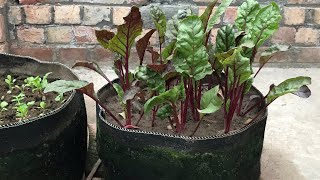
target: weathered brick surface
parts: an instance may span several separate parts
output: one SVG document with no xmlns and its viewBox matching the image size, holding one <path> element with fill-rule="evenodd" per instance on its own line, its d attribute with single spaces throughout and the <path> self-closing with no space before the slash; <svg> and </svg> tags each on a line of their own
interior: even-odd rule
<svg viewBox="0 0 320 180">
<path fill-rule="evenodd" d="M 296 53 L 296 56 L 297 62 L 306 63 L 320 63 L 320 47 L 300 47 L 295 49 Z"/>
<path fill-rule="evenodd" d="M 127 16 L 130 11 L 130 7 L 113 7 L 113 24 L 118 25 L 120 25 L 124 23 L 124 21 L 123 17 Z"/>
<path fill-rule="evenodd" d="M 295 41 L 296 29 L 293 27 L 280 27 L 278 31 L 274 34 L 271 40 L 273 43 L 290 44 L 294 43 Z"/>
<path fill-rule="evenodd" d="M 4 6 L 6 2 L 6 0 L 0 0 L 0 7 L 4 7 Z"/>
<path fill-rule="evenodd" d="M 288 3 L 291 4 L 320 4 L 319 0 L 288 0 Z"/>
<path fill-rule="evenodd" d="M 232 23 L 232 24 L 234 23 L 237 16 L 237 9 L 239 8 L 235 7 L 229 7 L 226 11 L 224 16 L 223 18 L 223 22 L 225 23 L 229 23 L 227 24 Z"/>
<path fill-rule="evenodd" d="M 9 23 L 14 24 L 21 24 L 22 20 L 22 16 L 21 9 L 19 6 L 10 6 L 8 12 L 8 19 Z"/>
<path fill-rule="evenodd" d="M 80 16 L 80 6 L 76 5 L 65 5 L 63 6 L 55 6 L 54 9 L 54 14 L 55 14 L 54 18 L 55 23 L 62 24 L 80 24 L 81 21 Z"/>
<path fill-rule="evenodd" d="M 0 43 L 0 53 L 8 53 L 9 51 L 9 44 L 7 43 Z"/>
<path fill-rule="evenodd" d="M 303 24 L 305 21 L 305 9 L 301 7 L 285 7 L 284 10 L 284 23 L 288 25 L 296 25 Z"/>
<path fill-rule="evenodd" d="M 316 8 L 314 11 L 314 22 L 319 25 L 320 25 L 320 8 Z"/>
<path fill-rule="evenodd" d="M 318 44 L 319 40 L 319 31 L 318 29 L 306 28 L 299 28 L 296 34 L 296 38 L 295 39 L 296 43 L 299 43 L 309 45 L 313 45 Z"/>
<path fill-rule="evenodd" d="M 95 25 L 99 23 L 100 22 L 105 21 L 110 22 L 111 18 L 110 20 L 111 12 L 111 8 L 107 6 L 84 6 L 84 11 L 83 24 L 86 25 Z"/>
<path fill-rule="evenodd" d="M 68 26 L 59 26 L 55 27 L 48 27 L 47 30 L 47 36 L 48 34 L 47 41 L 50 43 L 69 43 L 71 42 L 73 38 L 72 27 Z"/>
<path fill-rule="evenodd" d="M 54 53 L 53 49 L 49 48 L 39 47 L 32 48 L 28 47 L 11 47 L 10 49 L 10 53 L 24 56 L 28 56 L 36 58 L 43 61 L 52 61 L 52 58 Z"/>
<path fill-rule="evenodd" d="M 73 2 L 89 3 L 97 3 L 107 5 L 105 4 L 110 5 L 121 5 L 128 2 L 126 1 L 128 0 L 73 0 Z"/>
<path fill-rule="evenodd" d="M 216 42 L 217 33 L 219 29 L 220 28 L 213 28 L 211 31 L 210 39 L 213 44 L 217 43 Z"/>
<path fill-rule="evenodd" d="M 148 3 L 148 0 L 128 0 L 128 3 L 138 5 L 143 5 Z"/>
<path fill-rule="evenodd" d="M 78 44 L 85 43 L 98 43 L 96 39 L 94 28 L 87 26 L 77 26 L 79 27 L 74 27 L 74 33 L 75 39 Z"/>
<path fill-rule="evenodd" d="M 17 34 L 18 40 L 23 42 L 38 43 L 43 43 L 44 41 L 44 29 L 42 28 L 38 28 L 23 26 L 22 26 L 17 29 Z"/>
<path fill-rule="evenodd" d="M 6 40 L 6 31 L 5 20 L 3 15 L 0 15 L 0 42 L 5 42 Z"/>
<path fill-rule="evenodd" d="M 93 50 L 94 55 L 93 60 L 99 62 L 113 62 L 113 57 L 114 57 L 113 53 L 109 50 L 104 48 L 98 47 Z"/>
<path fill-rule="evenodd" d="M 79 61 L 87 61 L 87 51 L 89 51 L 85 48 L 62 48 L 64 49 L 59 49 L 57 53 L 57 61 L 71 66 L 72 65 L 76 62 Z"/>
<path fill-rule="evenodd" d="M 27 5 L 29 6 L 24 6 L 24 11 L 26 15 L 26 22 L 30 24 L 47 24 L 51 23 L 51 6 L 47 5 L 41 6 L 31 5 Z"/>
</svg>

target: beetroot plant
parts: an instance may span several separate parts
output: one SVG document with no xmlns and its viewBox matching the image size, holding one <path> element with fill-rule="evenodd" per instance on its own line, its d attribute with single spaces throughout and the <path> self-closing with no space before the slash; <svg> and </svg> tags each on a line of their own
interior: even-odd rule
<svg viewBox="0 0 320 180">
<path fill-rule="evenodd" d="M 59 80 L 48 85 L 45 92 L 54 91 L 61 93 L 74 89 L 92 97 L 119 126 L 127 128 L 138 128 L 141 117 L 151 113 L 150 125 L 154 127 L 155 118 L 168 119 L 171 126 L 178 134 L 182 133 L 186 127 L 189 114 L 198 124 L 194 132 L 196 132 L 204 116 L 215 112 L 222 108 L 224 115 L 224 132 L 229 133 L 234 116 L 243 116 L 255 109 L 259 109 L 255 117 L 249 120 L 246 124 L 253 122 L 262 114 L 271 103 L 281 96 L 290 93 L 303 98 L 309 97 L 311 93 L 307 85 L 311 84 L 311 78 L 302 76 L 289 79 L 284 81 L 278 85 L 271 85 L 268 93 L 263 97 L 256 96 L 250 97 L 256 101 L 250 108 L 242 102 L 250 90 L 255 78 L 268 61 L 277 53 L 288 50 L 289 46 L 279 45 L 273 45 L 265 50 L 259 58 L 259 68 L 255 73 L 252 68 L 259 48 L 278 30 L 281 19 L 281 12 L 279 6 L 273 2 L 263 7 L 255 0 L 248 0 L 241 5 L 238 10 L 238 15 L 234 25 L 227 25 L 220 28 L 217 33 L 216 44 L 212 44 L 209 40 L 212 28 L 233 0 L 224 0 L 212 15 L 213 10 L 218 0 L 214 0 L 200 17 L 194 14 L 188 9 L 181 11 L 167 22 L 165 14 L 157 7 L 152 7 L 150 13 L 156 28 L 146 33 L 142 38 L 136 41 L 137 37 L 141 34 L 143 26 L 141 15 L 138 7 L 132 7 L 131 11 L 128 16 L 124 17 L 125 23 L 117 27 L 117 34 L 107 30 L 97 30 L 96 35 L 98 40 L 104 48 L 108 49 L 115 53 L 114 64 L 113 68 L 119 79 L 119 84 L 111 82 L 99 67 L 97 63 L 91 62 L 79 62 L 75 66 L 81 66 L 92 69 L 104 77 L 114 88 L 117 93 L 123 108 L 122 119 L 99 100 L 94 93 L 93 84 L 82 81 L 67 81 Z M 134 73 L 130 72 L 130 61 L 131 49 L 135 43 L 140 62 Z M 149 41 L 154 32 L 158 32 L 159 49 L 150 46 Z M 132 114 L 132 108 L 137 108 L 140 112 L 140 117 L 133 125 Z M 145 61 L 145 53 L 151 53 L 151 59 Z"/>
</svg>

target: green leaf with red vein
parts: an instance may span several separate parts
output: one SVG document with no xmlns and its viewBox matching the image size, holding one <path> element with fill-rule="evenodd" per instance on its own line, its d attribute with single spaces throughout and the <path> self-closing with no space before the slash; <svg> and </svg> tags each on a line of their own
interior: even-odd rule
<svg viewBox="0 0 320 180">
<path fill-rule="evenodd" d="M 137 37 L 141 34 L 142 30 L 143 23 L 141 18 L 141 14 L 139 10 L 139 8 L 135 6 L 131 8 L 131 11 L 128 16 L 124 17 L 124 19 L 125 23 L 117 27 L 117 33 L 108 43 L 108 49 L 109 49 L 114 52 L 119 54 L 124 57 L 128 58 L 129 55 L 131 51 L 131 47 L 132 47 L 135 41 L 136 37 Z"/>
<path fill-rule="evenodd" d="M 213 9 L 217 3 L 218 1 L 219 0 L 215 0 L 209 4 L 206 8 L 204 12 L 200 17 L 201 20 L 203 24 L 205 30 L 207 28 L 208 22 L 213 10 Z"/>
</svg>

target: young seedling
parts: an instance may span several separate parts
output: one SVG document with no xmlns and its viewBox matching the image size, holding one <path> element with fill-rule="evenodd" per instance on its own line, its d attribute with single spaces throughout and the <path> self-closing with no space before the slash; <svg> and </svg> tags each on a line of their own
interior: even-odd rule
<svg viewBox="0 0 320 180">
<path fill-rule="evenodd" d="M 42 103 L 41 101 L 39 105 L 41 109 L 45 109 L 47 104 L 45 103 L 47 102 L 42 101 Z"/>
<path fill-rule="evenodd" d="M 1 112 L 9 110 L 7 108 L 7 107 L 9 104 L 5 101 L 1 101 L 0 106 L 0 110 Z"/>
<path fill-rule="evenodd" d="M 61 102 L 63 99 L 63 95 L 64 97 L 63 93 L 60 93 L 56 96 L 55 101 L 57 102 Z"/>
<path fill-rule="evenodd" d="M 38 91 L 42 94 L 43 94 L 43 90 L 44 90 L 48 83 L 47 77 L 52 73 L 50 72 L 46 74 L 41 78 L 40 76 L 33 77 L 29 77 L 26 79 L 25 80 L 26 85 L 32 88 L 32 92 L 37 91 Z"/>
<path fill-rule="evenodd" d="M 29 108 L 30 107 L 34 105 L 35 103 L 36 102 L 32 101 L 27 103 L 22 103 L 18 106 L 15 107 L 16 111 L 17 109 L 16 115 L 17 117 L 22 118 L 26 118 L 28 116 Z"/>
<path fill-rule="evenodd" d="M 10 94 L 13 89 L 14 85 L 15 81 L 16 83 L 16 79 L 14 79 L 11 75 L 7 75 L 7 79 L 6 77 L 5 81 L 9 88 L 8 94 Z"/>
<path fill-rule="evenodd" d="M 17 94 L 19 95 L 13 96 L 12 102 L 15 102 L 17 106 L 20 106 L 21 105 L 23 100 L 24 100 L 25 96 L 25 94 L 21 92 L 22 93 Z"/>
</svg>

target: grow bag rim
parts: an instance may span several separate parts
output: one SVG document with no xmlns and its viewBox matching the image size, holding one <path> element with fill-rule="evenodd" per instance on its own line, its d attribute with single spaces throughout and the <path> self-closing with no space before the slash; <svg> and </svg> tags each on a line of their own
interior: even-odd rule
<svg viewBox="0 0 320 180">
<path fill-rule="evenodd" d="M 259 122 L 264 120 L 267 119 L 268 112 L 268 108 L 266 108 L 264 113 L 262 117 L 258 118 L 254 121 L 250 123 L 250 124 L 243 127 L 234 131 L 230 131 L 226 133 L 210 136 L 193 137 L 187 136 L 175 135 L 164 133 L 149 131 L 145 131 L 137 129 L 128 129 L 121 127 L 120 127 L 109 122 L 102 116 L 102 112 L 106 113 L 105 112 L 100 105 L 97 104 L 99 108 L 99 113 L 98 115 L 100 120 L 101 120 L 109 126 L 117 130 L 130 133 L 147 134 L 149 135 L 167 137 L 171 138 L 182 139 L 186 141 L 205 140 L 210 140 L 223 138 L 233 136 L 241 133 L 245 131 L 251 127 Z M 258 93 L 261 97 L 263 97 L 262 93 L 254 86 L 252 86 Z M 99 92 L 105 88 L 109 85 L 109 83 L 105 84 L 102 88 L 97 91 Z M 115 78 L 112 82 L 116 81 L 119 78 Z"/>
<path fill-rule="evenodd" d="M 58 108 L 42 115 L 25 119 L 18 122 L 14 122 L 3 125 L 0 125 L 0 130 L 3 129 L 11 128 L 20 126 L 31 123 L 33 122 L 49 116 L 56 114 L 66 107 L 71 101 L 74 97 L 76 92 L 74 89 L 73 91 L 68 99 Z M 44 64 L 54 64 L 59 65 L 65 68 L 71 72 L 77 79 L 79 79 L 78 75 L 75 74 L 72 70 L 72 69 L 65 65 L 59 62 L 52 62 L 42 61 L 36 58 L 28 56 L 24 56 L 7 53 L 0 53 L 0 54 L 4 55 L 17 57 L 22 58 L 27 58 L 37 62 L 37 63 Z"/>
</svg>

